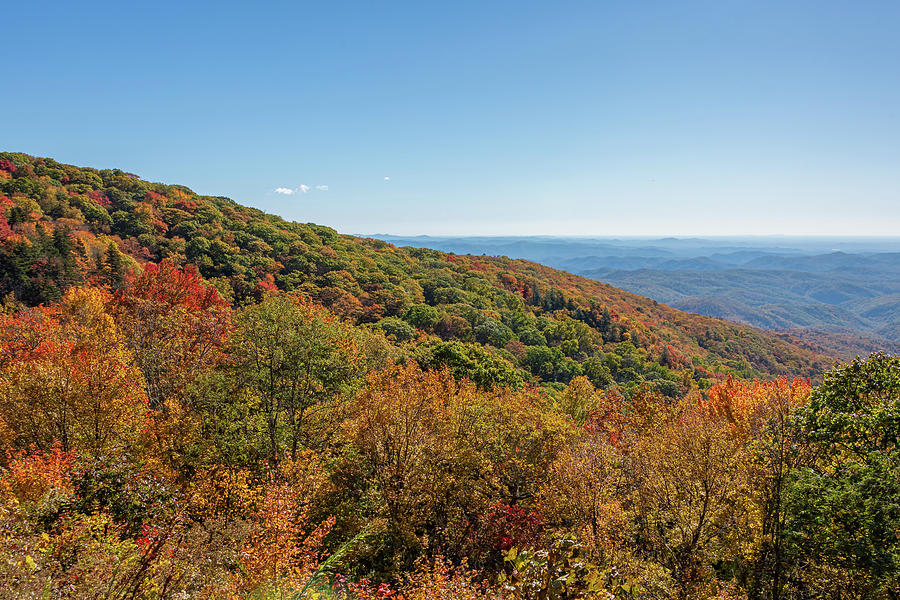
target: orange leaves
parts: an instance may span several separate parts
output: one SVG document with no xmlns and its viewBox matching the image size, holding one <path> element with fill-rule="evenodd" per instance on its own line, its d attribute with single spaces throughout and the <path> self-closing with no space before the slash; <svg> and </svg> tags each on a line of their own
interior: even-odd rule
<svg viewBox="0 0 900 600">
<path fill-rule="evenodd" d="M 397 591 L 386 584 L 376 585 L 366 580 L 348 586 L 353 598 L 361 600 L 498 600 L 503 596 L 491 588 L 486 581 L 478 581 L 478 573 L 468 570 L 463 567 L 453 567 L 444 557 L 438 556 L 430 561 L 421 560 L 417 564 L 415 570 L 405 574 L 404 582 Z"/>
<path fill-rule="evenodd" d="M 335 519 L 330 517 L 317 524 L 310 523 L 308 508 L 320 482 L 318 460 L 310 453 L 298 460 L 282 463 L 277 471 L 270 472 L 267 480 L 261 485 L 250 487 L 246 474 L 222 472 L 229 479 L 230 491 L 242 506 L 242 516 L 253 530 L 240 551 L 239 559 L 240 569 L 232 578 L 233 588 L 240 593 L 271 588 L 297 591 L 319 568 L 324 538 L 334 526 Z"/>
<path fill-rule="evenodd" d="M 227 523 L 237 520 L 251 520 L 264 517 L 267 511 L 266 504 L 271 501 L 274 487 L 290 496 L 298 509 L 307 506 L 316 499 L 327 482 L 327 475 L 317 455 L 311 451 L 306 451 L 294 459 L 282 459 L 277 468 L 268 471 L 261 484 L 259 475 L 246 468 L 238 468 L 214 464 L 196 473 L 192 479 L 190 489 L 190 513 L 203 522 L 220 519 Z"/>
<path fill-rule="evenodd" d="M 42 309 L 34 309 L 16 314 L 0 314 L 0 367 L 4 367 L 13 361 L 25 359 L 30 356 L 40 353 L 40 347 L 45 342 L 48 332 L 59 326 L 59 321 L 52 310 Z"/>
<path fill-rule="evenodd" d="M 251 474 L 245 469 L 230 469 L 218 464 L 195 475 L 192 482 L 191 497 L 191 510 L 200 521 L 219 518 L 226 522 L 248 517 L 252 512 L 256 504 L 258 493 L 252 484 Z"/>
<path fill-rule="evenodd" d="M 454 420 L 452 398 L 457 390 L 452 378 L 447 371 L 422 373 L 418 368 L 410 364 L 370 374 L 367 385 L 351 405 L 352 420 L 346 426 L 347 433 L 360 450 L 377 481 L 392 520 L 399 524 L 404 518 L 404 514 L 427 497 L 426 487 L 432 461 L 445 459 L 456 452 L 452 437 Z"/>
<path fill-rule="evenodd" d="M 313 574 L 317 567 L 323 539 L 334 525 L 333 517 L 312 528 L 298 491 L 288 484 L 272 482 L 263 489 L 258 504 L 259 508 L 254 518 L 257 529 L 243 549 L 240 558 L 241 570 L 240 587 L 246 590 L 253 590 L 262 585 L 277 583 L 288 589 L 295 587 Z"/>
<path fill-rule="evenodd" d="M 455 549 L 457 553 L 474 546 L 489 551 L 518 539 L 535 539 L 542 520 L 528 505 L 549 473 L 549 467 L 572 427 L 560 416 L 552 412 L 538 391 L 497 389 L 486 393 L 467 380 L 456 382 L 447 370 L 423 372 L 411 364 L 372 373 L 351 406 L 352 418 L 345 427 L 346 435 L 359 457 L 359 472 L 366 478 L 378 502 L 374 519 L 387 521 L 387 536 Z M 479 561 L 486 557 L 475 553 Z"/>
<path fill-rule="evenodd" d="M 71 495 L 74 491 L 72 482 L 76 472 L 77 459 L 73 453 L 63 451 L 59 444 L 54 444 L 47 452 L 36 451 L 32 448 L 11 454 L 7 473 L 2 483 L 17 496 L 17 500 L 35 502 L 52 489 L 64 495 Z"/>
<path fill-rule="evenodd" d="M 759 381 L 745 382 L 729 377 L 726 381 L 711 388 L 707 398 L 701 398 L 698 402 L 697 409 L 712 419 L 726 423 L 730 426 L 735 435 L 745 438 L 758 435 L 771 419 L 783 420 L 795 409 L 806 402 L 812 389 L 808 380 L 799 379 L 789 380 L 785 378 L 767 382 Z"/>
</svg>

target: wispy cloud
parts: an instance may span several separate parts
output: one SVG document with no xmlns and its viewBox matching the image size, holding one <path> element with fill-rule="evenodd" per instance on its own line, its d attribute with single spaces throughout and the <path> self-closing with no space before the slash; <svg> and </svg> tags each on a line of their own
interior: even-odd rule
<svg viewBox="0 0 900 600">
<path fill-rule="evenodd" d="M 276 194 L 291 195 L 298 193 L 306 194 L 314 189 L 317 191 L 329 191 L 329 185 L 316 185 L 315 187 L 305 184 L 301 184 L 295 189 L 283 187 L 279 187 L 274 190 Z"/>
<path fill-rule="evenodd" d="M 385 176 L 384 178 L 384 182 L 390 182 L 391 178 L 389 176 Z"/>
</svg>

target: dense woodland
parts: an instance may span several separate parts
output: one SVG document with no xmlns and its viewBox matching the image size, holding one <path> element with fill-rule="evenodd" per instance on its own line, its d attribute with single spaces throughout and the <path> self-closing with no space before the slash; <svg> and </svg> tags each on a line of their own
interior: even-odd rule
<svg viewBox="0 0 900 600">
<path fill-rule="evenodd" d="M 758 330 L 676 310 L 605 285 L 525 261 L 456 255 L 345 236 L 323 226 L 292 223 L 222 198 L 200 197 L 184 187 L 149 183 L 124 171 L 81 168 L 16 153 L 0 154 L 0 445 L 0 587 L 16 598 L 254 598 L 426 599 L 725 598 L 900 598 L 900 359 L 880 354 L 828 371 L 833 360 Z"/>
<path fill-rule="evenodd" d="M 729 238 L 582 238 L 514 236 L 480 237 L 384 236 L 378 238 L 399 246 L 427 247 L 448 252 L 512 256 L 527 259 L 613 285 L 683 310 L 775 331 L 828 353 L 849 360 L 857 355 L 886 350 L 900 353 L 900 255 L 896 241 L 807 238 L 758 238 L 753 240 Z"/>
</svg>

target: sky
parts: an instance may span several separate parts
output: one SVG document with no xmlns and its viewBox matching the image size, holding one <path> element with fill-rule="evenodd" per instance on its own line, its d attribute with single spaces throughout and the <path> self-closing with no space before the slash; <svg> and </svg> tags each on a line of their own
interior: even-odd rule
<svg viewBox="0 0 900 600">
<path fill-rule="evenodd" d="M 185 184 L 201 194 L 226 196 L 290 219 L 328 225 L 344 233 L 507 235 L 897 235 L 900 221 L 900 2 L 780 1 L 490 2 L 95 2 L 77 2 L 24 2 L 2 11 L 0 37 L 5 62 L 0 78 L 0 150 L 25 152 L 83 166 L 124 169 L 152 181 Z"/>
</svg>

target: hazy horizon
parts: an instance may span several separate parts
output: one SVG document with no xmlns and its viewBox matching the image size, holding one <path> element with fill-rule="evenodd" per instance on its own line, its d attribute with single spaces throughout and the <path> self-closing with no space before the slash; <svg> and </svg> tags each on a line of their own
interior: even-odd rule
<svg viewBox="0 0 900 600">
<path fill-rule="evenodd" d="M 476 255 L 479 244 L 483 243 L 486 248 L 501 248 L 521 242 L 534 245 L 570 245 L 574 248 L 582 248 L 588 254 L 602 254 L 605 249 L 624 249 L 639 254 L 641 248 L 668 248 L 683 255 L 703 256 L 711 249 L 726 250 L 732 247 L 739 250 L 750 249 L 778 252 L 795 252 L 809 254 L 826 254 L 836 252 L 871 254 L 900 252 L 900 236 L 806 236 L 788 235 L 684 236 L 673 235 L 635 236 L 624 235 L 572 236 L 537 235 L 533 236 L 501 235 L 397 235 L 385 233 L 366 233 L 352 232 L 353 235 L 381 239 L 401 246 L 408 243 L 448 251 L 455 251 L 455 247 L 472 250 Z"/>
</svg>

